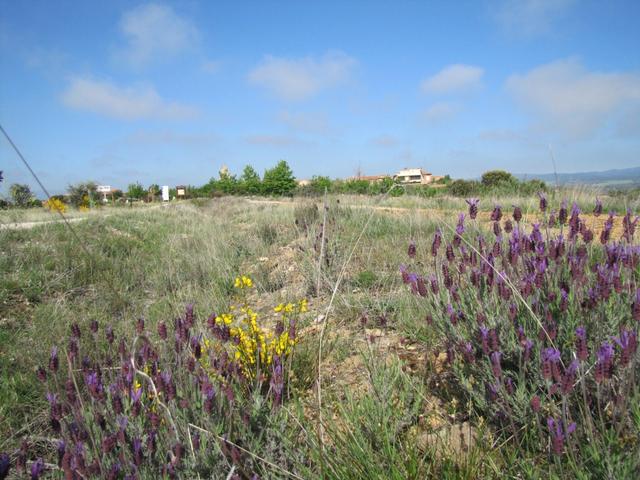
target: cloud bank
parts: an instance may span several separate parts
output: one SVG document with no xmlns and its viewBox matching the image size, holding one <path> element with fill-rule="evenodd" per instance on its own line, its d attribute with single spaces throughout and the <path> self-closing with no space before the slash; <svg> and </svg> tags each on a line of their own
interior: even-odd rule
<svg viewBox="0 0 640 480">
<path fill-rule="evenodd" d="M 485 69 L 475 66 L 460 64 L 453 64 L 444 68 L 436 74 L 425 79 L 421 84 L 421 88 L 424 93 L 431 94 L 444 94 L 469 90 L 479 86 Z"/>
<path fill-rule="evenodd" d="M 351 78 L 354 69 L 357 64 L 356 60 L 342 52 L 328 52 L 321 57 L 307 57 L 296 59 L 277 57 L 269 55 L 265 56 L 262 62 L 249 73 L 248 78 L 250 84 L 266 89 L 279 98 L 286 101 L 301 101 L 314 96 L 323 91 L 345 83 Z"/>
<path fill-rule="evenodd" d="M 61 97 L 63 104 L 72 109 L 89 112 L 108 117 L 125 120 L 150 119 L 163 119 L 176 120 L 190 118 L 196 115 L 195 109 L 179 103 L 166 101 L 162 99 L 152 86 L 120 87 L 109 82 L 95 80 L 90 78 L 74 77 Z"/>
</svg>

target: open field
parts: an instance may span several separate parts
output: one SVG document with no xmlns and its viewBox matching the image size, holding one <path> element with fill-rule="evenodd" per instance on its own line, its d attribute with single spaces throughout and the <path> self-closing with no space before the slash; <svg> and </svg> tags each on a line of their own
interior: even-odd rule
<svg viewBox="0 0 640 480">
<path fill-rule="evenodd" d="M 640 252 L 633 237 L 619 244 L 622 253 L 606 253 L 599 241 L 609 209 L 640 211 L 638 198 L 622 205 L 605 199 L 604 214 L 595 218 L 591 192 L 572 191 L 573 199 L 586 213 L 581 220 L 596 238 L 587 245 L 581 236 L 571 240 L 568 222 L 562 228 L 568 254 L 557 254 L 558 225 L 542 231 L 546 238 L 519 243 L 521 260 L 512 260 L 508 240 L 499 252 L 493 244 L 491 212 L 495 202 L 503 205 L 504 220 L 511 217 L 513 203 L 522 207 L 521 226 L 529 236 L 532 223 L 546 221 L 536 198 L 482 199 L 477 219 L 466 218 L 465 229 L 456 240 L 457 213 L 469 210 L 465 200 L 450 198 L 331 196 L 324 210 L 321 200 L 275 200 L 231 198 L 174 203 L 162 208 L 106 209 L 72 214 L 73 226 L 91 255 L 78 246 L 62 223 L 47 223 L 28 229 L 3 228 L 0 235 L 0 452 L 10 452 L 14 461 L 23 438 L 29 440 L 28 463 L 42 455 L 56 474 L 56 439 L 69 437 L 72 422 L 86 424 L 85 453 L 87 464 L 98 458 L 103 476 L 120 461 L 115 479 L 131 472 L 145 479 L 176 473 L 180 478 L 380 478 L 632 478 L 640 472 L 640 399 L 637 338 L 639 308 Z M 222 312 L 230 312 L 239 323 L 248 307 L 257 315 L 261 335 L 276 331 L 283 320 L 291 343 L 260 371 L 243 370 L 249 363 L 243 340 L 224 342 Z M 50 221 L 52 214 L 0 212 L 2 223 Z M 129 356 L 144 364 L 119 394 Z M 583 358 L 574 331 L 584 325 L 589 335 L 588 356 Z M 601 345 L 609 341 L 615 349 L 615 364 L 602 366 Z M 65 379 L 84 402 L 80 416 L 73 409 Z M 103 442 L 120 431 L 118 462 Z M 51 346 L 57 345 L 58 372 L 36 373 L 39 366 L 51 368 Z M 624 234 L 621 214 L 611 229 L 610 245 Z M 431 254 L 433 234 L 442 230 L 442 246 L 435 257 Z M 177 394 L 154 368 L 171 372 Z M 545 358 L 548 349 L 562 350 L 560 363 Z M 476 252 L 478 234 L 486 236 L 489 249 Z M 533 265 L 531 285 L 515 283 L 526 278 L 527 261 Z M 253 284 L 234 289 L 234 279 L 245 275 Z M 124 413 L 117 413 L 113 398 L 123 394 Z M 273 306 L 290 303 L 294 312 L 289 316 Z M 477 269 L 482 278 L 474 285 L 466 276 Z M 481 262 L 492 252 L 496 272 Z M 531 340 L 531 363 L 520 353 Z M 584 293 L 604 281 L 606 292 Z M 99 370 L 102 383 L 98 393 L 92 375 Z M 549 198 L 549 210 L 559 208 L 560 198 Z M 142 454 L 135 446 L 134 437 L 146 443 Z M 45 392 L 56 392 L 58 399 L 46 401 Z M 204 377 L 216 391 L 208 397 Z M 218 366 L 230 359 L 238 369 Z M 571 373 L 576 354 L 583 362 Z M 477 336 L 486 326 L 490 340 Z M 53 412 L 64 397 L 68 406 Z M 111 327 L 115 341 L 104 340 Z M 547 420 L 554 418 L 561 432 Z M 513 280 L 513 292 L 504 282 Z"/>
</svg>

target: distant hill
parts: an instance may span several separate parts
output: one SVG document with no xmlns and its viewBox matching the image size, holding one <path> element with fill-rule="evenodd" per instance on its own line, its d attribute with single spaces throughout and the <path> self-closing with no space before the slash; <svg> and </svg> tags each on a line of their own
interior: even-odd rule
<svg viewBox="0 0 640 480">
<path fill-rule="evenodd" d="M 560 185 L 592 185 L 610 189 L 629 188 L 640 187 L 640 167 L 634 167 L 625 169 L 613 169 L 604 171 L 565 173 L 557 173 L 557 180 Z M 514 174 L 518 179 L 538 179 L 550 184 L 555 184 L 556 180 L 556 175 L 552 173 L 544 174 Z"/>
</svg>

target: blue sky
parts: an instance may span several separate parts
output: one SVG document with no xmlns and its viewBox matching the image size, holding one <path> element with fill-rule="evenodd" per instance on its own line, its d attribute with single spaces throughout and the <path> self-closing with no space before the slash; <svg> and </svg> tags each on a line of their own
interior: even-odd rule
<svg viewBox="0 0 640 480">
<path fill-rule="evenodd" d="M 550 146 L 560 171 L 565 172 L 640 166 L 640 55 L 639 2 L 560 0 L 425 2 L 322 1 L 236 2 L 26 1 L 0 0 L 0 121 L 50 189 L 59 193 L 70 183 L 89 179 L 123 188 L 130 182 L 202 185 L 224 165 L 237 174 L 249 163 L 260 172 L 285 158 L 300 179 L 318 175 L 341 177 L 354 175 L 359 168 L 365 174 L 391 173 L 404 166 L 420 166 L 434 173 L 470 178 L 497 167 L 516 172 L 551 172 Z M 5 170 L 5 185 L 18 181 L 35 185 L 3 139 L 0 143 L 0 169 Z"/>
</svg>

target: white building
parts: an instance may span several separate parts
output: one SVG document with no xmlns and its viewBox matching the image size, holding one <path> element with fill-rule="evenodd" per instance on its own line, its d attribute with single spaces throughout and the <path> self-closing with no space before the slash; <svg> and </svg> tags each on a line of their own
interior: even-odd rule
<svg viewBox="0 0 640 480">
<path fill-rule="evenodd" d="M 392 178 L 402 184 L 429 184 L 434 181 L 434 177 L 431 173 L 427 172 L 420 168 L 404 168 L 397 172 Z"/>
</svg>

